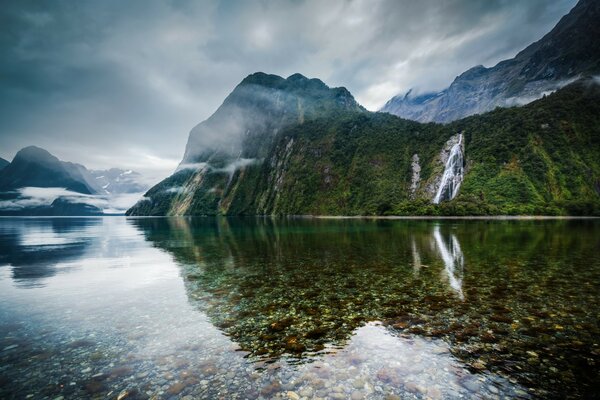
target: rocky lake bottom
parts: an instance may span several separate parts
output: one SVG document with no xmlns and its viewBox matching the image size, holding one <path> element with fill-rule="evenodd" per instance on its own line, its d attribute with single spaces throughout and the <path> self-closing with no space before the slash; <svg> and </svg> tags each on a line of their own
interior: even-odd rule
<svg viewBox="0 0 600 400">
<path fill-rule="evenodd" d="M 324 399 L 597 398 L 600 378 L 600 220 L 338 220 L 243 218 L 105 218 L 0 218 L 0 399 L 64 399 L 79 398 L 150 399 L 237 398 Z"/>
</svg>

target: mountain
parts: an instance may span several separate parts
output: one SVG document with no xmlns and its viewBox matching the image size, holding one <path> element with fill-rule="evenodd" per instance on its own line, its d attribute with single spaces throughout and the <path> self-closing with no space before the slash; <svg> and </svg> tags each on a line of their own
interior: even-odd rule
<svg viewBox="0 0 600 400">
<path fill-rule="evenodd" d="M 410 121 L 385 113 L 370 113 L 349 101 L 299 118 L 299 113 L 285 116 L 289 122 L 269 131 L 252 131 L 236 149 L 239 155 L 230 165 L 212 166 L 211 155 L 192 156 L 188 146 L 184 163 L 197 162 L 194 168 L 183 169 L 148 191 L 145 198 L 128 211 L 129 215 L 416 215 L 565 214 L 600 215 L 600 86 L 595 79 L 578 81 L 526 106 L 500 109 L 445 125 Z M 271 101 L 265 102 L 266 110 L 261 109 L 262 90 L 257 100 L 247 93 L 244 98 L 258 116 L 272 124 Z M 229 126 L 242 126 L 244 131 L 249 125 L 245 119 L 236 119 Z M 220 123 L 227 127 L 228 116 L 224 114 Z M 301 90 L 295 95 L 305 98 Z M 325 98 L 330 105 L 331 94 Z"/>
<path fill-rule="evenodd" d="M 106 170 L 90 170 L 89 172 L 95 181 L 95 185 L 101 189 L 103 193 L 110 194 L 140 193 L 146 191 L 149 187 L 144 182 L 142 175 L 132 170 L 125 170 L 117 168 L 113 168 Z"/>
<path fill-rule="evenodd" d="M 115 168 L 102 171 L 91 171 L 82 165 L 60 160 L 45 150 L 33 145 L 20 150 L 6 167 L 0 170 L 0 215 L 102 215 L 105 211 L 112 214 L 124 212 L 136 199 L 136 194 L 148 189 L 140 174 Z"/>
<path fill-rule="evenodd" d="M 0 171 L 10 164 L 10 162 L 2 158 L 0 158 Z"/>
<path fill-rule="evenodd" d="M 228 209 L 230 199 L 236 197 L 236 182 L 239 174 L 245 171 L 255 171 L 268 155 L 279 132 L 290 126 L 303 125 L 319 117 L 347 112 L 366 113 L 365 109 L 358 104 L 346 88 L 330 88 L 318 79 L 310 79 L 296 73 L 285 79 L 281 77 L 258 72 L 248 76 L 236 87 L 214 114 L 191 130 L 183 159 L 176 173 L 149 190 L 142 201 L 128 211 L 129 215 L 213 214 Z"/>
<path fill-rule="evenodd" d="M 99 188 L 94 183 L 93 179 L 85 167 L 79 164 L 61 161 L 47 151 L 38 147 L 31 146 L 23 149 L 18 152 L 11 163 L 0 172 L 0 191 L 7 191 L 25 187 L 39 187 L 44 188 L 57 187 L 84 194 L 94 194 L 99 192 Z"/>
<path fill-rule="evenodd" d="M 432 121 L 446 123 L 471 115 L 486 112 L 498 107 L 506 107 L 526 104 L 552 92 L 581 77 L 592 76 L 600 73 L 600 11 L 600 2 L 596 0 L 580 0 L 576 6 L 547 34 L 540 40 L 532 44 L 511 59 L 503 61 L 490 68 L 479 65 L 468 70 L 456 78 L 448 88 L 436 93 L 429 93 L 416 96 L 410 91 L 404 95 L 397 96 L 388 101 L 381 110 L 401 117 L 423 122 Z"/>
</svg>

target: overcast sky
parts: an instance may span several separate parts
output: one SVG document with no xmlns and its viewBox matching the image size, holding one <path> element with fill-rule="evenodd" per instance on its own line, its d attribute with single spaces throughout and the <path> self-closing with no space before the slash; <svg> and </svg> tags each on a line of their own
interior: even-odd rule
<svg viewBox="0 0 600 400">
<path fill-rule="evenodd" d="M 286 77 L 296 72 L 322 79 L 329 86 L 346 86 L 361 104 L 375 111 L 391 97 L 414 87 L 419 92 L 444 88 L 461 72 L 479 63 L 490 67 L 544 36 L 575 4 L 577 0 L 379 0 L 349 1 L 320 0 L 194 1 L 172 0 L 108 1 L 46 1 L 4 0 L 0 11 L 0 157 L 10 160 L 18 149 L 31 144 L 45 148 L 63 160 L 79 162 L 91 168 L 119 167 L 130 168 L 158 178 L 168 175 L 180 161 L 190 128 L 210 116 L 240 80 L 252 72 L 262 71 Z"/>
</svg>

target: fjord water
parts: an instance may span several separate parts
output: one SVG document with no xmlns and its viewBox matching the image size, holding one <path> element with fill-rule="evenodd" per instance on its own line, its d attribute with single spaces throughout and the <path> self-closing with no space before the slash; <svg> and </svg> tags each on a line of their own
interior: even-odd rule
<svg viewBox="0 0 600 400">
<path fill-rule="evenodd" d="M 185 398 L 380 398 L 466 398 L 595 397 L 600 367 L 600 221 L 594 220 L 361 220 L 181 218 L 114 218 L 0 219 L 0 398 Z"/>
</svg>

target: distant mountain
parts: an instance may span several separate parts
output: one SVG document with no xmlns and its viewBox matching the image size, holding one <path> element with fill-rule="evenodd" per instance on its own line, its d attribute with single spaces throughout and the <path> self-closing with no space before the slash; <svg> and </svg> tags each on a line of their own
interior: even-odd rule
<svg viewBox="0 0 600 400">
<path fill-rule="evenodd" d="M 83 165 L 62 161 L 45 150 L 31 145 L 19 151 L 8 165 L 0 170 L 0 215 L 102 215 L 105 208 L 111 213 L 123 212 L 125 208 L 130 206 L 135 199 L 129 200 L 133 194 L 142 192 L 148 188 L 142 181 L 140 174 L 115 168 L 104 171 L 90 171 Z"/>
<path fill-rule="evenodd" d="M 61 161 L 47 151 L 38 147 L 31 146 L 23 149 L 18 152 L 11 163 L 0 172 L 0 191 L 6 191 L 26 187 L 39 187 L 44 188 L 57 187 L 84 194 L 94 194 L 99 193 L 99 188 L 96 186 L 92 177 L 84 166 L 68 162 Z"/>
<path fill-rule="evenodd" d="M 132 215 L 154 215 L 200 213 L 216 213 L 219 208 L 225 210 L 229 207 L 228 200 L 236 190 L 233 177 L 250 166 L 259 164 L 268 157 L 278 133 L 291 125 L 301 125 L 320 117 L 350 111 L 360 113 L 367 112 L 344 87 L 330 88 L 318 79 L 310 79 L 300 74 L 293 74 L 288 79 L 259 72 L 248 76 L 236 87 L 214 114 L 191 130 L 183 159 L 176 173 L 152 188 L 146 193 L 145 198 L 128 212 Z"/>
<path fill-rule="evenodd" d="M 117 168 L 113 168 L 106 170 L 90 170 L 89 172 L 95 181 L 95 185 L 100 188 L 103 193 L 110 194 L 139 193 L 146 191 L 149 187 L 143 181 L 142 175 L 132 170 L 125 170 Z"/>
<path fill-rule="evenodd" d="M 381 110 L 405 118 L 423 122 L 448 122 L 472 115 L 492 110 L 497 107 L 505 107 L 526 104 L 556 90 L 581 77 L 600 74 L 600 0 L 580 0 L 578 4 L 543 38 L 529 46 L 511 59 L 503 61 L 491 68 L 486 68 L 480 65 L 472 68 L 457 77 L 449 87 L 438 93 L 429 93 L 417 96 L 410 91 L 404 95 L 397 96 L 388 101 Z"/>
<path fill-rule="evenodd" d="M 10 164 L 10 162 L 2 158 L 0 158 L 0 171 Z"/>
</svg>

